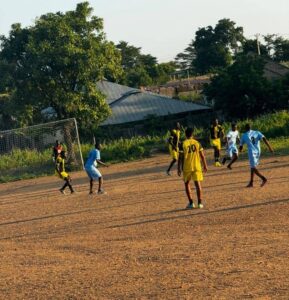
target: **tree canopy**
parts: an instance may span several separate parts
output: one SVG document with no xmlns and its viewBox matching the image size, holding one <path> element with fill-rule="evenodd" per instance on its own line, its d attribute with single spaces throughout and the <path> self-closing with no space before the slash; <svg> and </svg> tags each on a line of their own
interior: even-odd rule
<svg viewBox="0 0 289 300">
<path fill-rule="evenodd" d="M 0 40 L 1 44 L 0 61 L 1 76 L 0 83 L 1 92 L 9 94 L 9 105 L 5 106 L 6 111 L 10 109 L 10 113 L 17 121 L 17 125 L 27 125 L 43 120 L 42 110 L 48 107 L 52 107 L 56 114 L 57 119 L 76 117 L 83 127 L 94 128 L 109 115 L 110 111 L 104 97 L 96 88 L 96 81 L 105 78 L 116 80 L 122 76 L 121 57 L 114 44 L 106 40 L 104 32 L 102 19 L 92 15 L 92 9 L 87 1 L 77 5 L 76 10 L 63 13 L 49 13 L 40 17 L 32 27 L 23 28 L 18 24 L 13 24 L 8 38 L 1 36 Z"/>
<path fill-rule="evenodd" d="M 289 75 L 283 79 L 272 82 L 267 80 L 264 76 L 264 65 L 265 63 L 262 57 L 254 55 L 239 55 L 234 64 L 233 64 L 212 78 L 211 84 L 206 87 L 204 92 L 208 99 L 210 101 L 214 102 L 215 108 L 222 111 L 226 116 L 227 118 L 238 119 L 250 118 L 260 114 L 280 109 L 287 109 L 289 96 L 288 87 L 288 83 Z"/>
<path fill-rule="evenodd" d="M 122 66 L 124 71 L 124 75 L 122 79 L 122 83 L 132 87 L 136 87 L 154 85 L 165 83 L 169 80 L 170 76 L 176 69 L 176 64 L 173 62 L 163 63 L 159 64 L 156 57 L 149 54 L 141 54 L 141 48 L 130 45 L 126 41 L 121 41 L 116 46 L 119 50 L 121 54 L 122 60 Z"/>
<path fill-rule="evenodd" d="M 191 42 L 184 52 L 177 55 L 176 60 L 178 63 L 181 59 L 181 67 L 189 68 L 198 74 L 203 74 L 215 71 L 228 66 L 231 64 L 234 55 L 238 50 L 240 46 L 244 41 L 243 31 L 243 27 L 237 27 L 235 23 L 229 19 L 220 19 L 215 27 L 209 26 L 198 29 L 195 34 L 195 38 Z"/>
</svg>

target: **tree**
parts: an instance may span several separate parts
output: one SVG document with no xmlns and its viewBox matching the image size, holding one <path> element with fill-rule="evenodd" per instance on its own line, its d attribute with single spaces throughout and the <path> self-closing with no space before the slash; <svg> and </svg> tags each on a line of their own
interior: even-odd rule
<svg viewBox="0 0 289 300">
<path fill-rule="evenodd" d="M 258 43 L 257 39 L 246 39 L 243 43 L 242 49 L 242 53 L 244 54 L 248 54 L 253 53 L 258 54 L 258 47 L 257 43 Z M 265 45 L 260 42 L 259 43 L 260 55 L 267 57 L 270 57 L 270 49 Z"/>
<path fill-rule="evenodd" d="M 139 47 L 135 47 L 130 45 L 126 42 L 124 41 L 120 41 L 116 46 L 116 48 L 120 51 L 121 55 L 121 64 L 124 70 L 126 71 L 130 69 L 134 68 L 141 64 L 140 61 L 141 52 L 140 54 L 141 48 Z"/>
<path fill-rule="evenodd" d="M 116 47 L 120 51 L 122 59 L 122 66 L 124 70 L 124 76 L 122 82 L 127 85 L 133 87 L 148 86 L 154 84 L 161 84 L 169 80 L 171 74 L 176 71 L 176 67 L 173 62 L 158 64 L 157 58 L 149 54 L 142 54 L 140 48 L 130 45 L 126 41 L 121 41 Z"/>
<path fill-rule="evenodd" d="M 268 35 L 264 36 L 264 39 L 266 43 L 267 48 L 270 50 L 272 59 L 278 62 L 287 61 L 289 61 L 289 40 L 275 34 L 273 35 Z"/>
<path fill-rule="evenodd" d="M 42 121 L 41 110 L 48 107 L 53 107 L 58 119 L 76 117 L 83 128 L 94 128 L 109 115 L 110 111 L 104 97 L 96 88 L 96 81 L 105 78 L 116 80 L 122 75 L 121 58 L 119 53 L 113 44 L 105 39 L 102 19 L 92 15 L 92 9 L 86 1 L 77 5 L 76 10 L 63 13 L 49 13 L 38 18 L 34 25 L 28 28 L 21 28 L 20 24 L 13 24 L 8 38 L 1 36 L 0 69 L 3 70 L 0 87 L 9 93 L 15 116 L 21 125 L 27 125 Z"/>
<path fill-rule="evenodd" d="M 133 87 L 137 87 L 151 85 L 155 76 L 156 78 L 156 69 L 157 59 L 150 55 L 145 55 L 141 54 L 141 48 L 129 45 L 126 41 L 121 41 L 116 47 L 120 51 L 122 59 L 122 65 L 124 72 L 123 83 L 129 86 Z"/>
<path fill-rule="evenodd" d="M 264 62 L 261 57 L 253 55 L 242 55 L 236 58 L 235 63 L 224 70 L 214 77 L 210 85 L 206 86 L 204 92 L 210 101 L 214 101 L 216 110 L 222 110 L 228 118 L 240 118 L 238 119 L 251 118 L 260 114 L 280 109 L 288 108 L 288 84 L 286 89 L 287 81 L 281 82 L 270 82 L 263 76 Z"/>
<path fill-rule="evenodd" d="M 178 67 L 180 71 L 188 71 L 192 74 L 195 74 L 194 61 L 196 57 L 196 52 L 194 46 L 194 40 L 192 40 L 190 44 L 188 46 L 184 51 L 184 52 L 177 54 L 176 58 L 175 59 L 176 66 Z"/>
<path fill-rule="evenodd" d="M 157 65 L 157 77 L 155 80 L 155 84 L 160 85 L 167 83 L 171 78 L 171 75 L 176 72 L 177 67 L 175 62 L 168 62 L 166 63 L 161 63 Z"/>
<path fill-rule="evenodd" d="M 233 59 L 233 55 L 237 53 L 239 48 L 244 41 L 243 31 L 243 27 L 236 27 L 234 22 L 228 19 L 223 19 L 218 21 L 218 22 L 214 29 L 212 26 L 201 28 L 196 32 L 195 41 L 191 44 L 194 46 L 196 57 L 194 61 L 194 65 L 197 72 L 202 74 L 215 71 L 224 68 L 228 66 L 232 63 Z"/>
<path fill-rule="evenodd" d="M 263 44 L 260 40 L 259 42 L 259 46 L 261 56 L 267 57 L 277 62 L 285 62 L 289 61 L 289 40 L 284 38 L 284 37 L 274 34 L 269 34 L 264 36 L 263 37 Z M 255 39 L 246 39 L 244 43 L 243 44 L 243 53 L 258 53 L 257 48 L 257 40 Z"/>
</svg>

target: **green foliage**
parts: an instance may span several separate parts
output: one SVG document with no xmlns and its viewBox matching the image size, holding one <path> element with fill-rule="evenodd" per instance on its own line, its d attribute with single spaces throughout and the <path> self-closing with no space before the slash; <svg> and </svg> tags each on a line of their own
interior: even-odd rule
<svg viewBox="0 0 289 300">
<path fill-rule="evenodd" d="M 258 53 L 257 48 L 257 43 L 259 43 L 260 54 L 265 57 L 267 57 L 275 61 L 280 62 L 284 62 L 289 61 L 289 40 L 283 37 L 276 34 L 270 34 L 263 36 L 263 41 L 258 40 L 254 39 L 246 39 L 243 45 L 243 53 Z"/>
<path fill-rule="evenodd" d="M 49 13 L 37 19 L 34 26 L 22 29 L 20 24 L 13 24 L 8 38 L 1 37 L 0 65 L 1 69 L 1 85 L 11 96 L 13 114 L 21 125 L 27 125 L 43 121 L 42 108 L 53 107 L 57 119 L 76 117 L 82 127 L 94 128 L 109 115 L 110 111 L 103 95 L 96 89 L 95 82 L 103 78 L 118 79 L 122 73 L 120 62 L 121 58 L 113 44 L 105 39 L 102 19 L 92 15 L 92 9 L 87 2 L 77 4 L 76 11 L 69 11 L 65 13 Z"/>
<path fill-rule="evenodd" d="M 242 55 L 237 58 L 234 64 L 221 72 L 212 79 L 211 84 L 205 87 L 204 92 L 208 99 L 210 101 L 214 102 L 216 110 L 220 110 L 229 118 L 234 118 L 241 119 L 253 117 L 268 112 L 280 109 L 284 109 L 288 107 L 288 86 L 286 82 L 269 82 L 263 75 L 264 62 L 262 58 L 255 56 Z"/>
<path fill-rule="evenodd" d="M 0 166 L 0 182 L 3 182 L 20 179 L 37 177 L 51 174 L 54 170 L 53 164 L 51 161 L 51 149 L 48 149 L 42 152 L 39 152 L 35 150 L 22 150 L 16 149 L 11 152 L 11 154 L 1 155 Z"/>
<path fill-rule="evenodd" d="M 192 102 L 199 101 L 203 100 L 203 95 L 198 92 L 194 91 L 189 91 L 191 92 L 183 92 L 178 94 L 178 98 L 183 101 Z"/>
<path fill-rule="evenodd" d="M 245 124 L 249 123 L 252 125 L 252 129 L 258 130 L 262 132 L 267 138 L 273 138 L 285 136 L 289 136 L 289 112 L 287 111 L 282 111 L 274 113 L 263 115 L 257 118 L 252 119 L 248 119 L 241 121 L 238 122 L 239 131 L 244 132 Z M 230 127 L 230 123 L 226 123 L 224 127 L 228 128 Z"/>
<path fill-rule="evenodd" d="M 175 63 L 173 62 L 158 64 L 157 59 L 149 54 L 142 54 L 141 49 L 130 45 L 126 41 L 121 41 L 116 47 L 120 51 L 122 59 L 121 63 L 124 70 L 124 75 L 122 79 L 122 83 L 132 87 L 140 88 L 138 87 L 142 86 L 146 86 L 160 84 L 164 83 L 168 81 L 170 77 L 169 76 L 175 71 L 176 67 Z"/>
<path fill-rule="evenodd" d="M 270 143 L 274 150 L 275 154 L 280 155 L 288 155 L 289 153 L 289 140 L 288 136 L 284 137 L 281 136 L 281 137 L 270 139 Z M 265 154 L 271 154 L 267 147 L 262 143 L 261 145 L 262 151 Z"/>
<path fill-rule="evenodd" d="M 22 167 L 30 167 L 32 170 L 36 165 L 49 163 L 51 160 L 51 149 L 49 149 L 43 152 L 39 152 L 35 150 L 22 150 L 16 149 L 11 152 L 11 154 L 1 155 L 0 165 L 0 169 L 2 172 L 6 169 L 12 169 Z"/>
<path fill-rule="evenodd" d="M 220 19 L 215 27 L 209 26 L 201 28 L 195 33 L 195 37 L 183 53 L 178 54 L 176 57 L 176 61 L 181 70 L 190 70 L 195 73 L 200 74 L 205 74 L 209 72 L 214 72 L 230 65 L 233 60 L 233 56 L 239 49 L 244 40 L 243 31 L 243 27 L 236 27 L 234 22 L 229 19 Z"/>
<path fill-rule="evenodd" d="M 161 85 L 167 83 L 170 79 L 170 75 L 174 73 L 175 72 L 177 67 L 175 62 L 169 62 L 167 63 L 161 63 L 157 65 L 156 72 L 156 78 L 153 79 L 154 83 L 153 81 L 154 84 Z"/>
<path fill-rule="evenodd" d="M 148 86 L 152 85 L 152 79 L 144 68 L 143 66 L 140 66 L 136 67 L 127 71 L 126 76 L 125 83 L 127 86 L 134 87 L 138 88 L 142 86 Z"/>
<path fill-rule="evenodd" d="M 149 156 L 151 151 L 156 148 L 163 148 L 165 137 L 159 136 L 148 136 L 144 137 L 134 137 L 130 139 L 123 139 L 123 138 L 108 142 L 104 141 L 102 144 L 101 157 L 103 161 L 112 163 L 124 161 L 128 161 L 143 158 Z M 93 149 L 93 145 L 87 144 L 82 145 L 82 149 L 84 158 L 86 159 L 90 150 Z"/>
<path fill-rule="evenodd" d="M 272 34 L 274 35 L 268 35 L 264 36 L 265 43 L 267 50 L 271 56 L 272 59 L 278 62 L 287 61 L 289 61 L 289 40 L 283 37 L 276 34 Z"/>
<path fill-rule="evenodd" d="M 175 61 L 177 66 L 180 70 L 186 71 L 188 70 L 191 74 L 195 74 L 194 61 L 196 58 L 196 51 L 194 45 L 194 39 L 183 52 L 176 55 Z"/>
<path fill-rule="evenodd" d="M 15 123 L 15 120 L 13 120 L 11 111 L 12 112 L 13 111 L 11 107 L 11 104 L 9 94 L 5 93 L 6 94 L 0 94 L 0 128 L 3 130 L 9 129 L 13 127 Z"/>
<path fill-rule="evenodd" d="M 243 54 L 248 54 L 253 53 L 258 54 L 258 48 L 257 43 L 259 42 L 255 39 L 246 39 L 243 44 L 242 51 Z M 260 43 L 259 44 L 260 54 L 265 57 L 269 57 L 269 53 L 268 48 L 264 45 Z"/>
</svg>

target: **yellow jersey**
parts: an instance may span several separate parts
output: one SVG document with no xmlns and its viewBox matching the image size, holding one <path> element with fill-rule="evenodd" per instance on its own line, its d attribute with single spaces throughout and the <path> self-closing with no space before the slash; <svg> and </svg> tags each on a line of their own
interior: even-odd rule
<svg viewBox="0 0 289 300">
<path fill-rule="evenodd" d="M 61 172 L 65 172 L 65 161 L 62 157 L 58 156 L 60 157 L 57 157 L 56 162 L 56 166 L 55 164 L 56 170 L 58 170 L 61 174 Z"/>
<path fill-rule="evenodd" d="M 171 134 L 169 140 L 172 145 L 173 143 L 173 146 L 177 149 L 178 149 L 180 138 L 180 130 L 176 129 L 172 129 L 174 130 L 171 130 Z"/>
<path fill-rule="evenodd" d="M 203 149 L 200 143 L 192 138 L 188 139 L 186 139 L 183 143 L 183 160 L 184 158 L 183 165 L 183 172 L 202 172 L 200 153 Z"/>
<path fill-rule="evenodd" d="M 224 130 L 222 126 L 218 124 L 219 125 L 213 126 L 215 125 L 211 125 L 210 130 L 210 138 L 213 139 L 217 139 L 221 137 L 223 134 L 224 136 Z"/>
</svg>

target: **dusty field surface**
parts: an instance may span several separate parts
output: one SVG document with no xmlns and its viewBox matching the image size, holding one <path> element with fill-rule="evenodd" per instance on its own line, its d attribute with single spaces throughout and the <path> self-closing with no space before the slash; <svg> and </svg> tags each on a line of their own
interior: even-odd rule
<svg viewBox="0 0 289 300">
<path fill-rule="evenodd" d="M 85 172 L 72 173 L 77 194 L 64 196 L 59 193 L 62 182 L 55 176 L 0 185 L 0 299 L 289 299 L 289 157 L 277 157 L 263 158 L 260 169 L 269 179 L 267 186 L 261 188 L 258 181 L 253 189 L 245 188 L 249 175 L 247 161 L 238 161 L 232 171 L 211 166 L 203 182 L 205 209 L 184 210 L 187 203 L 182 181 L 173 170 L 171 178 L 164 173 L 170 157 L 162 155 L 136 162 L 117 164 L 103 170 L 107 195 L 88 197 L 88 181 Z"/>
</svg>

